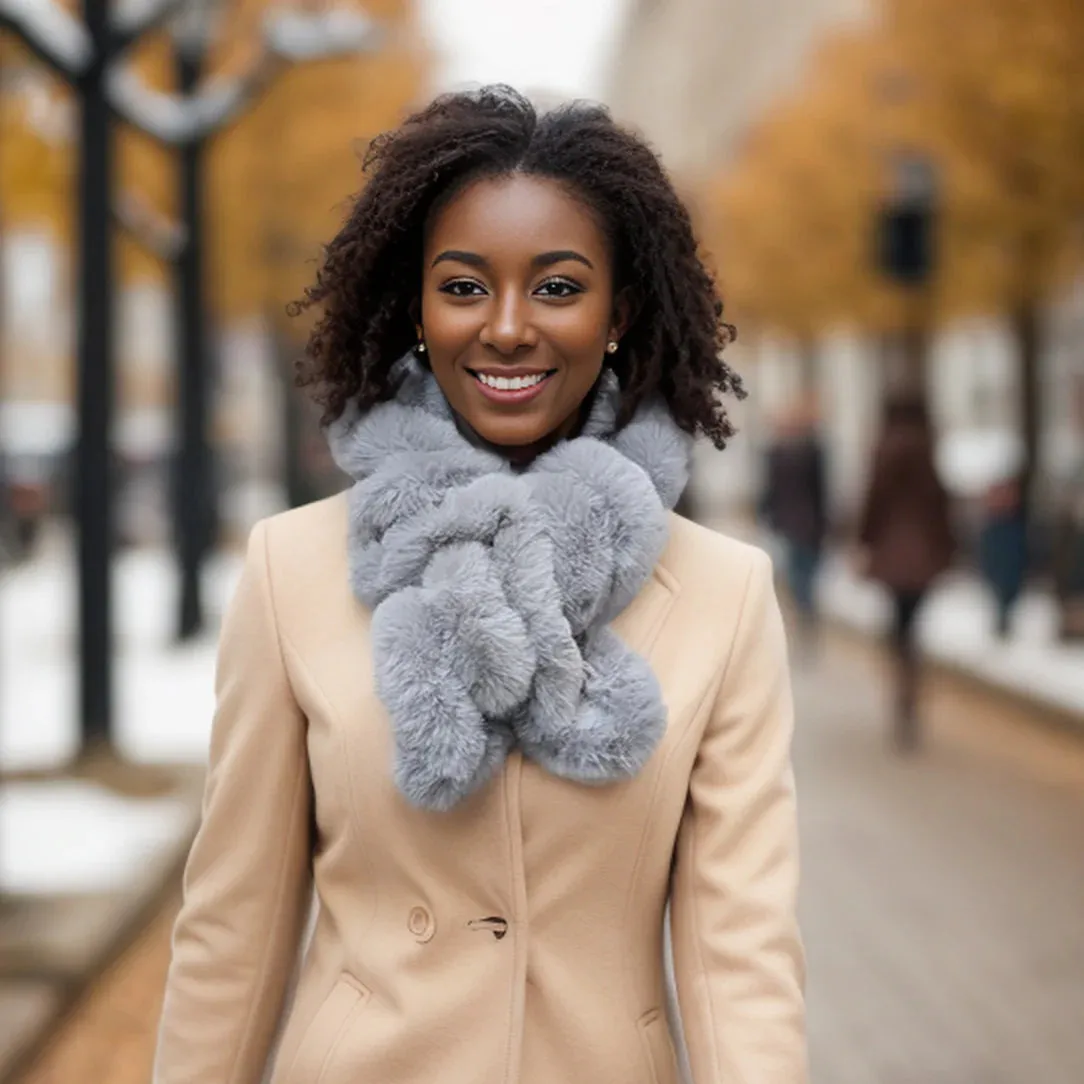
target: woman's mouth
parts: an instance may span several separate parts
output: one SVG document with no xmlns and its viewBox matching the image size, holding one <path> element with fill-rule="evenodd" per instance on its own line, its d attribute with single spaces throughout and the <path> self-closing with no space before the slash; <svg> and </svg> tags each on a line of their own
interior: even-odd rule
<svg viewBox="0 0 1084 1084">
<path fill-rule="evenodd" d="M 525 402 L 540 394 L 556 370 L 526 372 L 503 373 L 491 370 L 479 371 L 467 369 L 481 392 L 490 401 L 509 404 L 513 403 L 517 404 Z"/>
</svg>

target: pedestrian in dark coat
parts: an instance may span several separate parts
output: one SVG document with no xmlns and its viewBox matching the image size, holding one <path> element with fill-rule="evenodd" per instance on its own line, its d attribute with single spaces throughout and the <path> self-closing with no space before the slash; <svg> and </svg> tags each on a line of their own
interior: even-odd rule
<svg viewBox="0 0 1084 1084">
<path fill-rule="evenodd" d="M 955 550 L 948 493 L 939 477 L 934 459 L 934 442 L 926 406 L 919 397 L 900 396 L 887 401 L 881 435 L 876 448 L 870 480 L 859 524 L 859 539 L 865 550 L 864 568 L 868 577 L 882 584 L 892 595 L 894 614 L 892 641 L 897 662 L 898 680 L 895 737 L 900 748 L 911 749 L 917 744 L 918 655 L 914 637 L 917 614 L 934 580 L 950 567 Z"/>
<path fill-rule="evenodd" d="M 817 621 L 815 589 L 828 523 L 825 460 L 823 445 L 810 411 L 801 408 L 787 419 L 767 453 L 762 513 L 767 525 L 781 538 L 785 547 L 788 584 L 808 643 Z"/>
<path fill-rule="evenodd" d="M 993 593 L 996 604 L 996 633 L 1003 639 L 1010 631 L 1011 615 L 1025 582 L 1029 559 L 1028 520 L 1022 494 L 1022 478 L 1003 479 L 989 487 L 984 500 L 984 518 L 979 538 L 979 561 L 982 574 Z"/>
</svg>

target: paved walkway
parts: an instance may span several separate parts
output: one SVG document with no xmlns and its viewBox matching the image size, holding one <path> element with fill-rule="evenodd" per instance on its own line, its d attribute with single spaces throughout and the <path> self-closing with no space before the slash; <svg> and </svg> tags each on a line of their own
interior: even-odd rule
<svg viewBox="0 0 1084 1084">
<path fill-rule="evenodd" d="M 20 1084 L 148 1084 L 169 955 L 169 935 L 178 902 L 171 900 L 129 951 L 102 978 L 93 995 L 76 1009 L 63 1032 Z"/>
<path fill-rule="evenodd" d="M 919 757 L 900 760 L 886 742 L 887 687 L 877 678 L 884 664 L 870 650 L 834 643 L 813 672 L 796 671 L 799 723 L 795 752 L 800 792 L 805 875 L 802 911 L 810 965 L 809 1004 L 815 1084 L 1081 1084 L 1084 1071 L 1084 745 L 1076 735 L 1034 725 L 1021 709 L 998 704 L 989 694 L 943 679 L 926 686 L 927 741 Z"/>
<path fill-rule="evenodd" d="M 941 678 L 931 682 L 926 699 L 929 726 L 924 752 L 902 761 L 888 749 L 882 661 L 873 649 L 834 639 L 815 665 L 795 669 L 799 724 L 795 752 L 800 791 L 805 874 L 802 912 L 810 965 L 809 998 L 814 1084 L 1082 1084 L 1084 1070 L 1084 743 L 1076 735 L 1033 725 L 1019 707 L 1007 706 L 988 693 Z M 26 1084 L 68 1084 L 73 1081 L 139 1084 L 147 1079 L 168 951 L 169 908 L 81 1011 Z"/>
</svg>

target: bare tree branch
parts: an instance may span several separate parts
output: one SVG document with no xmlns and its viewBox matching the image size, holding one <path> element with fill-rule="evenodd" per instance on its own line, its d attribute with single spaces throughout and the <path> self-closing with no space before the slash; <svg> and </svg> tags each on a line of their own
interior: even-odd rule
<svg viewBox="0 0 1084 1084">
<path fill-rule="evenodd" d="M 111 56 L 118 56 L 131 47 L 146 34 L 159 27 L 183 9 L 188 0 L 125 0 L 116 6 L 110 20 L 111 40 L 109 50 Z"/>
<path fill-rule="evenodd" d="M 54 0 L 0 0 L 0 27 L 11 31 L 43 62 L 68 82 L 73 82 L 84 72 L 94 59 L 93 43 L 84 26 Z"/>
<path fill-rule="evenodd" d="M 283 64 L 361 54 L 378 48 L 383 36 L 375 23 L 360 12 L 344 9 L 334 9 L 316 14 L 283 10 L 270 13 L 264 24 L 265 51 L 248 71 L 227 81 L 211 83 L 195 95 L 187 98 L 147 88 L 131 67 L 122 61 L 111 68 L 107 75 L 107 92 L 112 108 L 124 120 L 161 143 L 175 147 L 206 139 L 241 117 Z M 145 0 L 164 4 L 168 0 Z"/>
<path fill-rule="evenodd" d="M 159 142 L 174 148 L 200 141 L 222 130 L 242 115 L 271 79 L 280 63 L 270 56 L 262 56 L 249 71 L 226 81 L 214 81 L 189 98 L 148 88 L 130 66 L 122 63 L 107 74 L 107 93 L 111 106 L 122 119 Z"/>
<path fill-rule="evenodd" d="M 184 226 L 161 215 L 139 193 L 127 191 L 114 203 L 113 216 L 119 226 L 146 250 L 163 261 L 172 262 L 179 258 L 187 243 L 187 232 Z"/>
<path fill-rule="evenodd" d="M 264 21 L 263 34 L 266 47 L 275 55 L 291 63 L 357 55 L 374 52 L 383 42 L 385 33 L 377 23 L 362 12 L 348 8 L 337 7 L 317 12 L 286 9 L 271 9 Z"/>
</svg>

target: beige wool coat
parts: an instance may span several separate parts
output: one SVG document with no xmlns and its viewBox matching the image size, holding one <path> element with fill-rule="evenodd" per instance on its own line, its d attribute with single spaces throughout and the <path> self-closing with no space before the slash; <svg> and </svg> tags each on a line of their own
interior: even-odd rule
<svg viewBox="0 0 1084 1084">
<path fill-rule="evenodd" d="M 221 635 L 215 720 L 203 820 L 189 857 L 157 1050 L 154 1084 L 488 1084 L 678 1084 L 679 1071 L 667 1018 L 663 920 L 670 901 L 674 974 L 694 1084 L 804 1084 L 803 955 L 795 919 L 797 868 L 795 809 L 789 751 L 793 717 L 784 636 L 766 556 L 673 515 L 669 545 L 651 579 L 613 627 L 657 673 L 668 710 L 668 732 L 647 767 L 631 781 L 595 787 L 565 782 L 514 753 L 496 778 L 447 814 L 410 807 L 392 784 L 390 724 L 373 688 L 369 614 L 347 587 L 347 499 L 342 495 L 259 523 Z M 314 889 L 318 900 L 314 927 L 287 1000 Z"/>
</svg>

